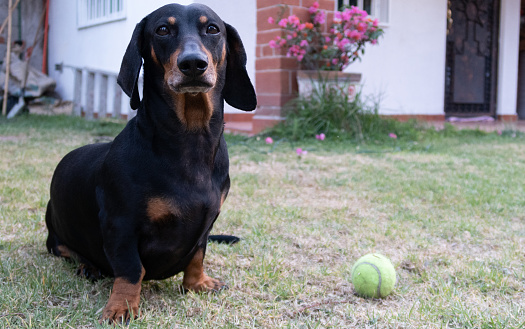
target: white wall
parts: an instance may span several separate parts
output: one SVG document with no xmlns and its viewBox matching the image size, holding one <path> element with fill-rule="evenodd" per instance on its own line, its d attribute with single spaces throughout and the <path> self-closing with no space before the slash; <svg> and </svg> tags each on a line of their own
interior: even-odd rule
<svg viewBox="0 0 525 329">
<path fill-rule="evenodd" d="M 520 19 L 520 1 L 514 0 L 501 0 L 499 60 L 498 72 L 497 115 L 517 115 L 517 110 L 518 71 L 519 55 L 519 41 Z"/>
<path fill-rule="evenodd" d="M 72 69 L 64 68 L 62 73 L 54 70 L 55 64 L 61 63 L 76 67 L 87 67 L 117 73 L 124 53 L 136 24 L 145 16 L 159 7 L 174 1 L 158 0 L 126 0 L 126 19 L 90 27 L 78 29 L 76 17 L 77 9 L 77 0 L 53 0 L 50 7 L 49 58 L 50 75 L 57 80 L 57 92 L 66 100 L 73 100 L 73 73 Z M 255 0 L 245 0 L 241 1 L 229 0 L 224 0 L 219 3 L 209 0 L 176 0 L 177 3 L 186 5 L 195 2 L 207 4 L 213 9 L 227 22 L 237 28 L 244 42 L 250 59 L 248 68 L 250 76 L 254 82 L 255 70 L 255 61 L 256 11 Z"/>
<path fill-rule="evenodd" d="M 380 39 L 378 45 L 368 45 L 363 59 L 350 65 L 345 71 L 362 73 L 364 82 L 363 93 L 376 96 L 382 95 L 380 114 L 419 114 L 444 115 L 444 94 L 447 0 L 390 0 L 390 21 L 384 28 L 384 37 Z"/>
</svg>

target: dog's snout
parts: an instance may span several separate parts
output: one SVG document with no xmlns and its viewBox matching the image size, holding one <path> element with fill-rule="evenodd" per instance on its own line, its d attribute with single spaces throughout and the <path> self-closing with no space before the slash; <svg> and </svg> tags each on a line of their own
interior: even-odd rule
<svg viewBox="0 0 525 329">
<path fill-rule="evenodd" d="M 185 75 L 191 77 L 196 77 L 201 75 L 207 70 L 208 66 L 208 60 L 206 56 L 202 53 L 197 51 L 193 51 L 189 52 L 185 52 L 180 55 L 177 61 L 178 66 L 180 71 Z"/>
</svg>

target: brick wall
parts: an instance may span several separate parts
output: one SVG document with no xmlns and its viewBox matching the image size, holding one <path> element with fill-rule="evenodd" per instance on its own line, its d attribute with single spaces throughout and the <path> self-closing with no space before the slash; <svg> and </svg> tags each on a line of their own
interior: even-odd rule
<svg viewBox="0 0 525 329">
<path fill-rule="evenodd" d="M 253 119 L 253 133 L 257 133 L 281 121 L 281 109 L 287 102 L 296 97 L 297 91 L 296 73 L 298 66 L 295 58 L 287 58 L 284 51 L 270 48 L 268 43 L 282 32 L 277 25 L 268 23 L 267 19 L 271 16 L 277 19 L 284 5 L 286 5 L 283 17 L 287 17 L 292 14 L 296 15 L 303 21 L 309 18 L 308 9 L 316 0 L 257 0 L 257 26 L 256 59 L 256 89 L 258 101 L 258 107 Z M 334 0 L 319 0 L 320 9 L 327 11 L 326 29 L 333 21 L 333 11 L 335 7 Z"/>
</svg>

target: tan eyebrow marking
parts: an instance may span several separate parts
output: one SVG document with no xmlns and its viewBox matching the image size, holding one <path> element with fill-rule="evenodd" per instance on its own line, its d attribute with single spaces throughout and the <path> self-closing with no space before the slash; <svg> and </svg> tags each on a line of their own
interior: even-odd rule
<svg viewBox="0 0 525 329">
<path fill-rule="evenodd" d="M 208 19 L 206 16 L 201 16 L 199 19 L 200 22 L 204 24 L 205 23 L 209 20 Z"/>
<path fill-rule="evenodd" d="M 169 16 L 168 21 L 171 25 L 174 25 L 176 21 L 176 18 L 174 17 L 170 17 Z"/>
</svg>

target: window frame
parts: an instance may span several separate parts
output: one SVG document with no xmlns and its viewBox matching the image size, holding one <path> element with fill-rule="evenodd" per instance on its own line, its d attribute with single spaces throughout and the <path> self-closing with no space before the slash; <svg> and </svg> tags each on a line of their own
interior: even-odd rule
<svg viewBox="0 0 525 329">
<path fill-rule="evenodd" d="M 390 0 L 371 0 L 371 11 L 372 12 L 368 13 L 371 17 L 379 19 L 380 26 L 385 27 L 389 25 L 390 21 Z M 338 4 L 342 3 L 342 5 L 349 5 L 351 0 L 336 0 L 336 10 L 340 10 L 341 6 Z M 357 4 L 357 7 L 363 9 L 364 4 L 364 0 L 356 0 Z M 382 11 L 387 11 L 385 12 Z"/>
<path fill-rule="evenodd" d="M 82 0 L 77 0 L 77 28 L 82 29 L 90 27 L 126 19 L 127 0 Z M 99 11 L 95 18 L 89 18 L 89 10 L 94 11 Z M 113 1 L 113 9 L 110 8 L 112 1 Z M 107 11 L 107 13 L 100 13 L 100 11 Z"/>
</svg>

